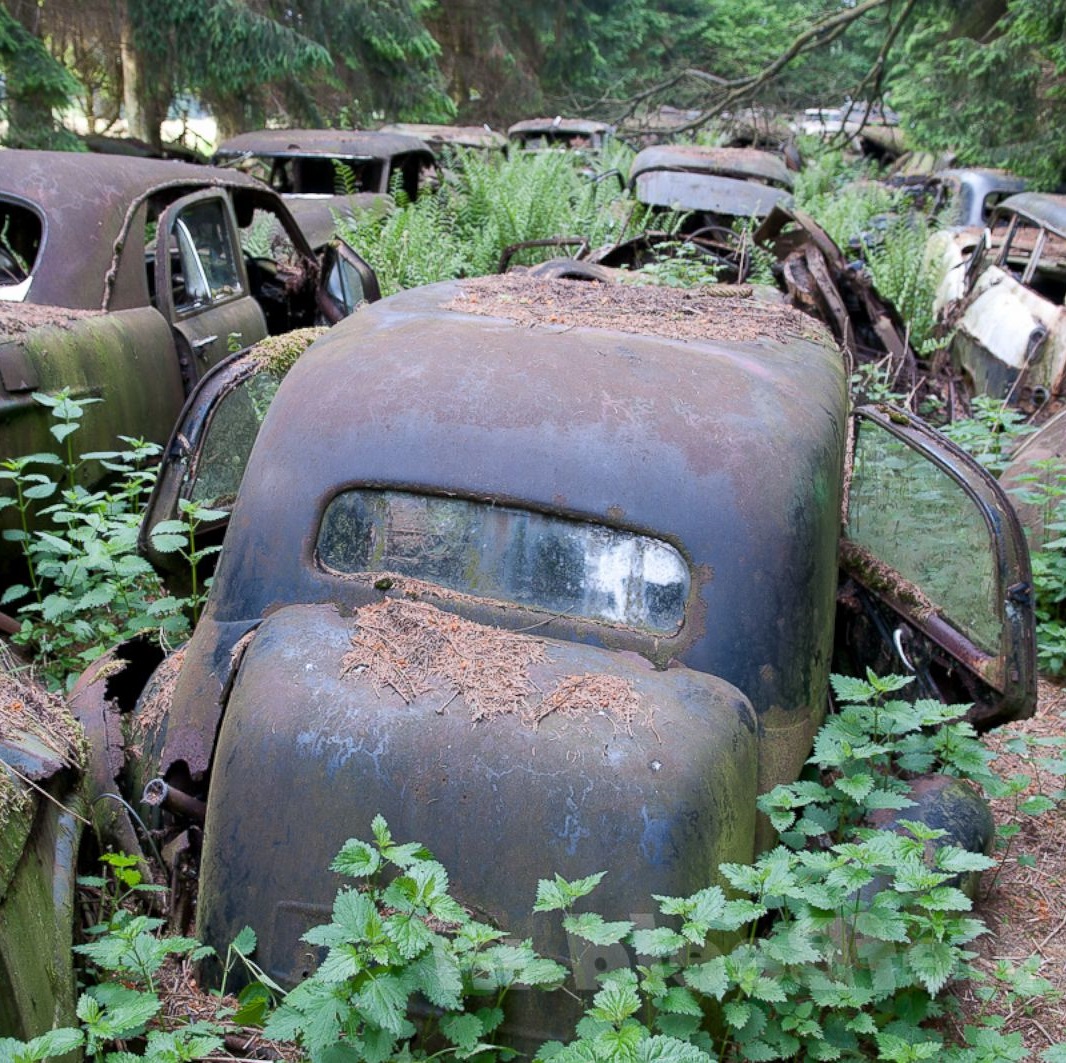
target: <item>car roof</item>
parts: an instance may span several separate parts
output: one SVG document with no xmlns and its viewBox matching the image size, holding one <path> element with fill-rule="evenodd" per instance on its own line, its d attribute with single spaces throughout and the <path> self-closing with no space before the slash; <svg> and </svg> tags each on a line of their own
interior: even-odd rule
<svg viewBox="0 0 1066 1063">
<path fill-rule="evenodd" d="M 210 187 L 244 187 L 267 191 L 262 182 L 241 173 L 181 162 L 91 153 L 9 150 L 0 153 L 0 198 L 32 206 L 43 224 L 42 242 L 26 302 L 86 309 L 100 309 L 105 301 L 106 279 L 136 204 L 156 193 L 168 192 L 172 198 Z"/>
<path fill-rule="evenodd" d="M 503 134 L 490 128 L 486 125 L 464 126 L 423 123 L 395 123 L 380 127 L 380 132 L 416 137 L 433 149 L 449 145 L 489 149 L 499 149 L 506 146 L 507 140 Z"/>
<path fill-rule="evenodd" d="M 1044 193 L 1026 192 L 1008 197 L 997 206 L 996 213 L 1012 212 L 1025 217 L 1055 232 L 1059 235 L 1066 237 L 1066 195 L 1059 195 Z"/>
<path fill-rule="evenodd" d="M 792 190 L 793 178 L 783 159 L 776 154 L 752 148 L 729 148 L 692 145 L 660 145 L 643 149 L 635 158 L 630 170 L 631 183 L 640 174 L 659 170 L 678 171 L 736 178 L 760 180 L 784 189 Z"/>
<path fill-rule="evenodd" d="M 674 543 L 687 556 L 715 618 L 744 613 L 709 637 L 697 619 L 683 635 L 703 656 L 685 663 L 726 674 L 739 643 L 779 638 L 763 607 L 734 610 L 762 579 L 769 611 L 783 609 L 777 593 L 831 595 L 799 586 L 834 583 L 848 383 L 843 358 L 823 326 L 792 308 L 740 288 L 721 295 L 507 275 L 413 288 L 360 310 L 315 342 L 286 377 L 269 409 L 242 482 L 208 609 L 211 624 L 242 622 L 281 605 L 329 600 L 335 591 L 314 561 L 318 519 L 327 500 L 349 486 L 367 485 L 482 500 L 623 527 Z M 780 653 L 768 648 L 745 658 L 774 660 Z"/>
<path fill-rule="evenodd" d="M 555 132 L 580 136 L 600 134 L 611 132 L 613 127 L 607 123 L 593 120 L 564 118 L 558 116 L 527 119 L 512 124 L 507 131 L 508 137 L 529 133 L 535 134 Z"/>
<path fill-rule="evenodd" d="M 216 157 L 228 157 L 247 154 L 282 157 L 319 156 L 346 158 L 387 159 L 399 155 L 411 153 L 424 155 L 432 160 L 432 153 L 423 141 L 414 136 L 374 131 L 325 129 L 287 129 L 283 130 L 261 130 L 242 133 L 221 143 L 216 151 Z"/>
</svg>

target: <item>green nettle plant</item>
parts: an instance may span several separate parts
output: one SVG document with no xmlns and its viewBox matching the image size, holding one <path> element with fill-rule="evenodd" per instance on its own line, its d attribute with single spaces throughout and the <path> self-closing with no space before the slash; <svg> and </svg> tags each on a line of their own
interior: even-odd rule
<svg viewBox="0 0 1066 1063">
<path fill-rule="evenodd" d="M 604 973 L 571 1039 L 544 1044 L 534 1058 L 545 1063 L 712 1063 L 719 1060 L 879 1060 L 902 1063 L 934 1058 L 950 1063 L 986 1063 L 1033 1058 L 1017 1034 L 1003 1032 L 1003 1015 L 1051 991 L 1033 959 L 1016 967 L 1000 962 L 988 976 L 973 970 L 969 945 L 985 931 L 960 883 L 995 862 L 945 841 L 943 833 L 905 815 L 913 804 L 908 778 L 936 771 L 1002 793 L 1019 793 L 1028 780 L 997 780 L 989 768 L 990 757 L 957 707 L 896 697 L 910 679 L 868 675 L 865 680 L 832 677 L 840 711 L 829 718 L 816 739 L 809 776 L 764 795 L 759 805 L 779 832 L 780 844 L 750 865 L 724 864 L 715 881 L 688 897 L 656 897 L 662 925 L 646 929 L 587 910 L 602 873 L 571 882 L 557 875 L 539 882 L 534 910 L 560 913 L 565 929 L 580 946 L 626 945 L 632 964 Z M 237 1010 L 220 1002 L 215 1022 L 186 1024 L 160 1015 L 157 974 L 167 957 L 199 957 L 210 953 L 191 938 L 159 937 L 159 921 L 129 912 L 120 904 L 141 887 L 133 862 L 111 857 L 115 886 L 95 879 L 107 917 L 79 950 L 107 980 L 85 991 L 78 1006 L 81 1029 L 56 1031 L 28 1043 L 0 1039 L 0 1063 L 30 1063 L 82 1045 L 101 1063 L 179 1063 L 214 1050 L 225 1023 L 264 1022 L 264 1035 L 292 1043 L 313 1063 L 379 1063 L 439 1058 L 505 1060 L 512 1057 L 503 1028 L 508 995 L 518 985 L 553 992 L 565 981 L 566 969 L 472 917 L 450 894 L 447 871 L 418 843 L 396 843 L 382 817 L 375 818 L 372 842 L 348 840 L 331 867 L 350 881 L 337 895 L 330 922 L 307 931 L 304 940 L 324 953 L 318 970 L 274 1006 L 280 991 L 250 959 L 256 937 L 246 928 L 228 952 L 225 969 L 240 961 L 261 981 L 243 989 Z M 962 1043 L 947 1043 L 937 1021 L 950 1007 L 945 991 L 963 979 L 977 980 L 978 1012 L 962 1027 Z M 1066 1041 L 1041 1052 L 1044 1063 L 1066 1063 Z M 877 814 L 893 816 L 892 829 L 879 829 L 870 822 Z M 1054 805 L 1047 797 L 1027 810 L 1036 816 Z M 143 1056 L 133 1054 L 129 1039 L 140 1038 Z M 1066 763 L 1055 760 L 1053 775 L 1066 773 Z"/>
<path fill-rule="evenodd" d="M 372 824 L 373 844 L 354 839 L 344 844 L 331 869 L 353 879 L 358 886 L 341 889 L 334 904 L 332 921 L 305 934 L 303 940 L 328 951 L 316 972 L 288 994 L 263 1028 L 267 1037 L 296 1041 L 314 1063 L 381 1062 L 391 1059 L 426 1058 L 430 1052 L 486 1061 L 494 1057 L 493 1035 L 503 1021 L 505 998 L 513 987 L 554 987 L 566 979 L 566 968 L 535 953 L 530 943 L 508 944 L 503 931 L 474 919 L 448 894 L 448 874 L 419 843 L 395 844 L 384 818 L 377 817 Z M 412 1010 L 417 999 L 429 1006 Z"/>
<path fill-rule="evenodd" d="M 1034 522 L 1039 531 L 1030 544 L 1038 638 L 1038 664 L 1043 673 L 1053 676 L 1066 675 L 1066 466 L 1061 459 L 1053 458 L 1033 463 L 1031 472 L 1022 477 L 1012 493 L 1019 502 L 1033 508 L 1036 514 Z"/>
<path fill-rule="evenodd" d="M 0 499 L 0 509 L 13 509 L 17 516 L 16 527 L 3 531 L 4 539 L 20 544 L 26 581 L 6 587 L 0 606 L 16 607 L 22 626 L 13 641 L 32 649 L 40 676 L 54 689 L 69 683 L 85 666 L 114 644 L 146 633 L 165 643 L 183 638 L 189 632 L 185 600 L 169 596 L 151 565 L 136 552 L 142 510 L 154 485 L 159 446 L 122 436 L 123 450 L 76 454 L 75 439 L 86 407 L 97 399 L 76 399 L 65 392 L 55 396 L 36 394 L 35 399 L 52 410 L 51 432 L 61 453 L 44 452 L 0 461 L 0 479 L 8 489 Z M 195 514 L 188 514 L 187 536 L 193 535 Z M 82 484 L 86 478 L 103 485 L 90 490 Z M 189 558 L 199 560 L 194 548 Z"/>
</svg>

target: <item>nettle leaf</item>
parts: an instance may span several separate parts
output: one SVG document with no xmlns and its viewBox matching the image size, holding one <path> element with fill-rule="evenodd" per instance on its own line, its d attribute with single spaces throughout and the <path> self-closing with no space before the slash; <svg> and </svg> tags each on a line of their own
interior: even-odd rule
<svg viewBox="0 0 1066 1063">
<path fill-rule="evenodd" d="M 641 1003 L 638 991 L 636 974 L 630 970 L 620 969 L 611 972 L 605 976 L 602 987 L 594 996 L 593 1003 L 588 1012 L 590 1016 L 613 1025 L 620 1025 L 640 1009 Z"/>
<path fill-rule="evenodd" d="M 730 980 L 726 971 L 725 958 L 719 956 L 709 961 L 686 969 L 683 976 L 686 984 L 706 996 L 713 997 L 717 1000 L 721 1000 L 730 987 Z"/>
<path fill-rule="evenodd" d="M 903 943 L 908 940 L 907 923 L 893 908 L 872 907 L 858 913 L 854 926 L 859 934 L 881 941 Z"/>
<path fill-rule="evenodd" d="M 859 678 L 834 674 L 829 677 L 837 701 L 848 703 L 863 703 L 871 701 L 877 694 L 877 690 L 869 683 Z"/>
<path fill-rule="evenodd" d="M 606 946 L 619 943 L 633 929 L 634 923 L 627 921 L 606 922 L 599 913 L 582 913 L 582 914 L 564 917 L 563 927 L 566 932 L 596 945 Z"/>
<path fill-rule="evenodd" d="M 732 1001 L 725 1004 L 723 1008 L 723 1015 L 728 1025 L 736 1029 L 742 1029 L 747 1025 L 751 1017 L 752 1011 L 751 1005 L 744 1001 Z"/>
<path fill-rule="evenodd" d="M 661 1035 L 654 1035 L 643 1039 L 637 1045 L 633 1058 L 635 1063 L 712 1063 L 715 1057 L 689 1042 L 677 1038 Z"/>
<path fill-rule="evenodd" d="M 678 986 L 672 986 L 656 1001 L 656 1005 L 661 1012 L 698 1017 L 702 1017 L 702 1009 L 697 999 L 688 989 Z"/>
<path fill-rule="evenodd" d="M 551 881 L 543 879 L 538 881 L 536 899 L 533 910 L 537 912 L 549 912 L 567 908 L 576 900 L 591 893 L 605 876 L 605 871 L 570 882 L 556 874 Z"/>
<path fill-rule="evenodd" d="M 931 995 L 935 996 L 947 982 L 955 968 L 959 958 L 958 950 L 943 942 L 919 942 L 907 949 L 906 960 L 907 967 Z"/>
<path fill-rule="evenodd" d="M 352 1000 L 367 1020 L 396 1036 L 402 1035 L 406 1028 L 406 1013 L 408 998 L 408 991 L 403 979 L 390 973 L 370 974 Z M 430 992 L 436 987 L 430 984 L 423 987 L 428 999 L 434 1002 Z"/>
<path fill-rule="evenodd" d="M 1019 810 L 1026 815 L 1034 816 L 1038 816 L 1053 810 L 1057 807 L 1056 803 L 1044 795 L 1036 795 L 1025 800 L 1019 806 Z"/>
<path fill-rule="evenodd" d="M 459 1010 L 462 1005 L 462 975 L 457 960 L 444 947 L 434 946 L 422 954 L 408 969 L 412 983 L 433 1005 L 448 1010 Z M 391 992 L 391 987 L 385 986 L 386 993 Z"/>
<path fill-rule="evenodd" d="M 84 1043 L 84 1036 L 81 1030 L 69 1028 L 59 1028 L 47 1032 L 24 1043 L 12 1038 L 0 1038 L 0 1063 L 36 1063 L 49 1057 L 58 1057 L 73 1051 Z"/>
<path fill-rule="evenodd" d="M 461 1049 L 469 1051 L 477 1045 L 485 1032 L 481 1021 L 476 1015 L 468 1014 L 450 1014 L 442 1017 L 440 1027 L 442 1034 L 454 1045 Z"/>
<path fill-rule="evenodd" d="M 545 987 L 562 985 L 569 975 L 569 970 L 565 965 L 544 957 L 532 956 L 528 961 L 520 966 L 516 971 L 516 981 L 524 985 Z"/>
<path fill-rule="evenodd" d="M 812 928 L 808 925 L 798 921 L 789 923 L 778 923 L 764 942 L 764 949 L 770 957 L 785 965 L 812 963 L 818 962 L 821 957 L 820 951 L 814 946 Z"/>
<path fill-rule="evenodd" d="M 422 917 L 413 913 L 398 913 L 395 915 L 386 917 L 383 921 L 384 932 L 395 945 L 400 954 L 406 961 L 418 956 L 440 938 L 427 927 Z"/>
<path fill-rule="evenodd" d="M 376 873 L 381 867 L 381 856 L 370 844 L 354 838 L 344 843 L 340 851 L 329 866 L 332 871 L 356 878 L 368 877 Z"/>
<path fill-rule="evenodd" d="M 834 788 L 844 793 L 857 802 L 861 802 L 874 788 L 874 779 L 871 775 L 864 773 L 858 773 L 854 775 L 837 778 L 834 782 Z"/>
<path fill-rule="evenodd" d="M 680 934 L 666 927 L 651 929 L 638 929 L 633 932 L 630 939 L 631 943 L 638 955 L 657 957 L 668 957 L 685 948 L 688 941 Z"/>
</svg>

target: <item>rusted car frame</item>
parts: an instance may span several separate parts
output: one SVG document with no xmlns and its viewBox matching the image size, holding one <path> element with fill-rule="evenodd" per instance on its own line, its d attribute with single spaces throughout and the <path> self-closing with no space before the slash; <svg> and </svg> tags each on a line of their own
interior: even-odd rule
<svg viewBox="0 0 1066 1063">
<path fill-rule="evenodd" d="M 860 666 L 883 658 L 918 675 L 923 691 L 971 698 L 982 726 L 1031 712 L 1036 691 L 1025 540 L 999 487 L 955 447 L 902 412 L 866 408 L 850 423 L 846 364 L 834 342 L 807 316 L 738 288 L 705 295 L 509 275 L 411 290 L 374 305 L 322 337 L 281 384 L 249 456 L 206 611 L 189 644 L 157 670 L 135 708 L 124 676 L 152 666 L 128 649 L 83 676 L 71 705 L 96 735 L 118 714 L 131 741 L 122 764 L 101 767 L 165 803 L 150 814 L 175 858 L 175 882 L 198 885 L 198 932 L 220 945 L 247 922 L 259 933 L 259 963 L 284 984 L 295 984 L 318 960 L 299 937 L 330 908 L 334 886 L 322 872 L 338 845 L 382 812 L 398 836 L 422 839 L 450 870 L 455 895 L 479 913 L 565 960 L 566 937 L 529 916 L 537 878 L 552 870 L 569 877 L 610 870 L 598 902 L 605 917 L 631 917 L 653 893 L 676 895 L 701 887 L 718 861 L 748 859 L 769 840 L 754 817 L 756 793 L 798 776 L 825 708 L 832 659 Z M 401 611 L 422 632 L 470 622 L 482 638 L 517 638 L 518 660 L 536 644 L 525 687 L 536 706 L 563 682 L 610 681 L 616 699 L 634 695 L 653 717 L 585 714 L 542 713 L 535 730 L 514 712 L 475 717 L 477 688 L 439 678 L 408 693 L 403 673 L 375 679 L 390 639 L 359 665 L 350 656 L 387 617 Z M 525 1047 L 565 1032 L 569 1005 L 522 995 L 508 1035 Z M 189 449 L 179 456 L 181 492 L 206 468 Z M 284 772 L 286 801 L 277 804 L 278 772 Z"/>
<path fill-rule="evenodd" d="M 612 126 L 604 122 L 586 119 L 578 119 L 555 116 L 522 120 L 511 125 L 507 131 L 508 141 L 521 150 L 541 150 L 553 148 L 597 152 L 601 150 L 614 131 Z"/>
<path fill-rule="evenodd" d="M 164 442 L 197 378 L 237 348 L 294 328 L 337 321 L 362 301 L 379 295 L 374 273 L 347 245 L 331 244 L 316 255 L 280 198 L 260 182 L 244 174 L 157 160 L 47 152 L 7 151 L 0 190 L 0 229 L 5 235 L 0 260 L 0 456 L 10 457 L 50 450 L 48 412 L 32 398 L 35 391 L 105 399 L 85 410 L 78 442 L 84 452 L 112 450 L 118 433 Z"/>
<path fill-rule="evenodd" d="M 1066 393 L 1066 310 L 1062 307 L 1066 286 L 1066 196 L 1023 192 L 1003 200 L 994 212 L 989 229 L 977 241 L 967 257 L 949 269 L 938 293 L 937 304 L 946 329 L 950 329 L 953 361 L 962 370 L 975 394 L 987 394 L 1035 408 Z"/>
<path fill-rule="evenodd" d="M 460 126 L 425 123 L 394 123 L 381 126 L 379 132 L 389 133 L 418 138 L 435 154 L 449 148 L 466 148 L 492 152 L 505 150 L 507 146 L 507 138 L 504 134 L 492 129 L 487 125 L 473 126 Z"/>
<path fill-rule="evenodd" d="M 711 148 L 688 145 L 667 145 L 646 148 L 637 155 L 630 170 L 630 185 L 638 201 L 661 210 L 680 210 L 694 214 L 693 227 L 702 227 L 722 218 L 762 218 L 777 204 L 791 204 L 792 175 L 780 155 L 749 148 Z"/>
<path fill-rule="evenodd" d="M 314 247 L 332 237 L 336 228 L 334 214 L 347 217 L 386 210 L 392 202 L 390 191 L 397 182 L 409 200 L 417 198 L 425 175 L 435 169 L 435 155 L 419 137 L 376 131 L 312 129 L 262 130 L 240 134 L 221 143 L 213 158 L 217 164 L 249 170 L 283 196 Z"/>
</svg>

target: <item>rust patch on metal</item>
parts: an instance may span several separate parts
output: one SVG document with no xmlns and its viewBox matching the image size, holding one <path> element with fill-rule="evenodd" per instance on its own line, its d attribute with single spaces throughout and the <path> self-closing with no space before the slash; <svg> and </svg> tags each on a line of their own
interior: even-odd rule
<svg viewBox="0 0 1066 1063">
<path fill-rule="evenodd" d="M 377 690 L 392 689 L 406 704 L 445 685 L 452 690 L 437 712 L 443 712 L 454 699 L 462 697 L 474 723 L 501 715 L 516 715 L 535 729 L 542 720 L 553 714 L 577 717 L 595 714 L 607 715 L 616 727 L 629 733 L 642 708 L 640 697 L 628 681 L 615 676 L 589 673 L 562 677 L 552 691 L 543 692 L 530 676 L 532 666 L 550 661 L 543 641 L 531 636 L 472 622 L 425 603 L 390 599 L 356 609 L 351 640 L 353 648 L 342 660 L 342 675 L 366 675 Z"/>
<path fill-rule="evenodd" d="M 586 281 L 531 279 L 528 275 L 508 274 L 470 279 L 461 283 L 460 293 L 441 309 L 490 317 L 500 317 L 528 327 L 597 328 L 677 340 L 712 340 L 722 343 L 776 342 L 786 345 L 800 337 L 823 343 L 830 342 L 821 325 L 797 309 L 752 298 L 752 287 L 716 285 L 713 292 L 653 286 L 609 285 Z"/>
</svg>

